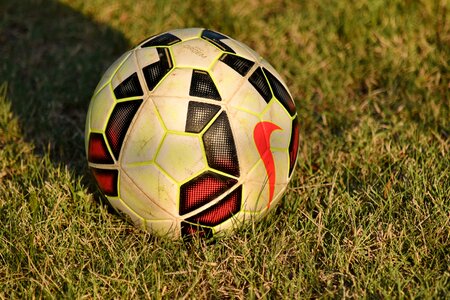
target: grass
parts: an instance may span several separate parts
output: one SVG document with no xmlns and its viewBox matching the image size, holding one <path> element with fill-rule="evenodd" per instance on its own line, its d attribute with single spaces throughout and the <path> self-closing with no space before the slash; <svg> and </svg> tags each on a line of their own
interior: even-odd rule
<svg viewBox="0 0 450 300">
<path fill-rule="evenodd" d="M 20 2 L 7 0 L 0 4 L 0 164 L 0 298 L 286 298 L 447 298 L 450 294 L 450 183 L 449 144 L 450 36 L 449 5 L 447 1 L 299 1 L 174 1 L 169 4 L 164 1 L 70 1 L 29 0 Z M 203 26 L 220 31 L 248 44 L 274 65 L 286 80 L 296 100 L 300 118 L 301 147 L 295 176 L 280 207 L 263 221 L 243 229 L 232 236 L 214 241 L 195 240 L 190 243 L 160 239 L 135 229 L 114 213 L 96 191 L 88 174 L 84 152 L 84 120 L 90 96 L 104 69 L 124 51 L 150 35 L 176 27 Z"/>
</svg>

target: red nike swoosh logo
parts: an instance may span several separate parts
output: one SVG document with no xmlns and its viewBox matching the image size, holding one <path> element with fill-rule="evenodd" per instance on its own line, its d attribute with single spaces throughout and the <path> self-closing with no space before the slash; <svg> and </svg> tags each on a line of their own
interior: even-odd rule
<svg viewBox="0 0 450 300">
<path fill-rule="evenodd" d="M 265 121 L 257 123 L 254 129 L 253 135 L 254 141 L 265 167 L 269 182 L 269 201 L 267 207 L 270 207 L 270 203 L 272 202 L 275 186 L 276 176 L 276 172 L 274 160 L 273 155 L 270 148 L 270 137 L 273 131 L 277 130 L 281 130 L 281 128 L 275 124 L 270 122 Z"/>
</svg>

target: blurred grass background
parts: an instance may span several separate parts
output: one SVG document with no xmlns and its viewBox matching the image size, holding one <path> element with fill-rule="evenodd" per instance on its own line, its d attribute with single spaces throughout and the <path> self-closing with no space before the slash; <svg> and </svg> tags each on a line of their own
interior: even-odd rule
<svg viewBox="0 0 450 300">
<path fill-rule="evenodd" d="M 135 1 L 29 0 L 19 1 L 5 0 L 0 2 L 0 283 L 0 298 L 280 298 L 341 297 L 362 298 L 446 298 L 450 293 L 450 185 L 449 144 L 450 38 L 449 3 L 445 1 L 364 0 L 355 2 L 331 0 L 315 1 Z M 196 240 L 188 244 L 159 239 L 135 229 L 111 211 L 95 190 L 87 170 L 84 154 L 84 119 L 91 94 L 102 73 L 115 58 L 148 36 L 171 29 L 191 26 L 208 28 L 219 31 L 247 44 L 268 60 L 284 77 L 296 101 L 300 118 L 301 147 L 296 174 L 281 206 L 265 220 L 241 230 L 235 235 L 212 242 Z"/>
</svg>

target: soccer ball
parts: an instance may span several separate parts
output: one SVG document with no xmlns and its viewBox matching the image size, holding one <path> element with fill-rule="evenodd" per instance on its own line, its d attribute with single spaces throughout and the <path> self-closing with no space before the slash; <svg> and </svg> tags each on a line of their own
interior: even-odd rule
<svg viewBox="0 0 450 300">
<path fill-rule="evenodd" d="M 190 28 L 174 30 L 151 37 L 117 59 L 104 74 L 94 92 L 87 115 L 85 142 L 88 163 L 99 188 L 114 208 L 126 215 L 138 227 L 158 235 L 176 238 L 198 234 L 214 235 L 225 232 L 251 220 L 257 220 L 275 207 L 280 200 L 293 174 L 298 152 L 298 127 L 296 107 L 286 86 L 272 66 L 247 46 L 220 33 L 206 29 Z"/>
</svg>

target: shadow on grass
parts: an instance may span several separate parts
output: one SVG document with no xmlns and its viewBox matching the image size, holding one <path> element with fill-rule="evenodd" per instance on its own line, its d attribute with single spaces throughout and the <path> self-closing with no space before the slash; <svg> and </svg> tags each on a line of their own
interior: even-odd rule
<svg viewBox="0 0 450 300">
<path fill-rule="evenodd" d="M 50 0 L 32 0 L 20 1 L 8 0 L 1 3 L 2 18 L 0 22 L 0 56 L 3 60 L 0 64 L 0 83 L 6 81 L 8 85 L 8 96 L 12 103 L 13 113 L 18 117 L 26 141 L 30 142 L 36 146 L 36 154 L 41 155 L 49 153 L 53 163 L 66 165 L 77 175 L 86 175 L 87 169 L 84 148 L 84 126 L 86 113 L 92 93 L 104 70 L 123 52 L 129 48 L 129 43 L 121 33 L 104 24 L 100 24 L 64 5 Z"/>
</svg>

